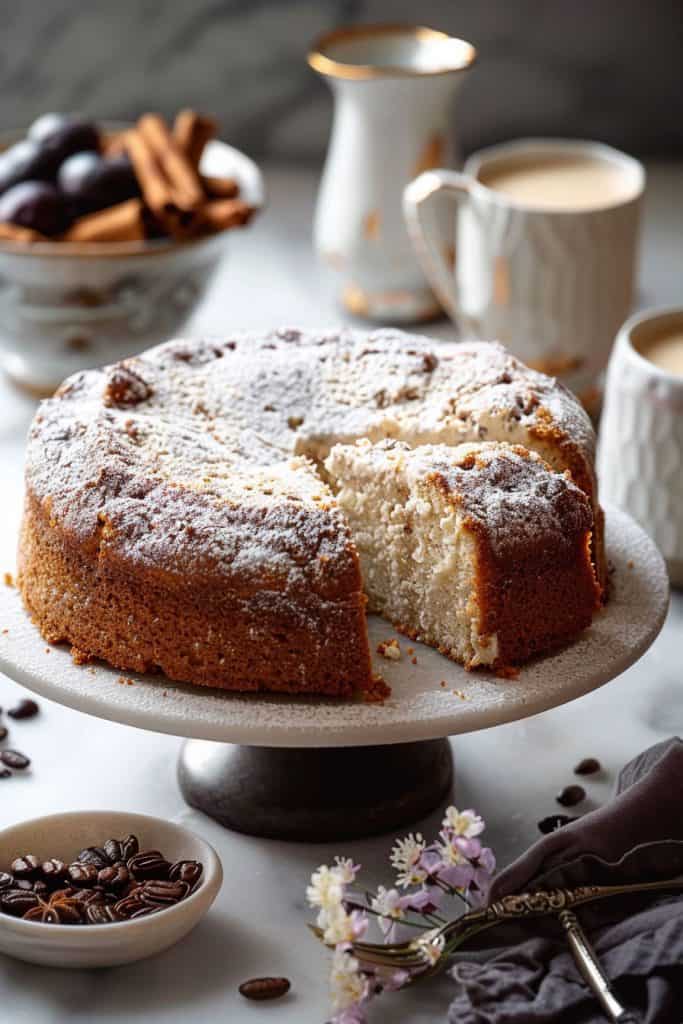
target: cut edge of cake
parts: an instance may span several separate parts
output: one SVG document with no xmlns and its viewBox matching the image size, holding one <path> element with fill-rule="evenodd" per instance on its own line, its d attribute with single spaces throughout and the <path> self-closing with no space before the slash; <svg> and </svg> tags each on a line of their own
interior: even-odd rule
<svg viewBox="0 0 683 1024">
<path fill-rule="evenodd" d="M 402 632 L 433 647 L 466 667 L 508 668 L 560 646 L 589 625 L 601 598 L 590 556 L 592 517 L 589 499 L 565 474 L 557 474 L 537 455 L 520 446 L 501 443 L 466 443 L 458 446 L 428 445 L 413 449 L 401 441 L 361 442 L 333 447 L 325 465 L 358 551 L 370 611 L 383 615 Z"/>
</svg>

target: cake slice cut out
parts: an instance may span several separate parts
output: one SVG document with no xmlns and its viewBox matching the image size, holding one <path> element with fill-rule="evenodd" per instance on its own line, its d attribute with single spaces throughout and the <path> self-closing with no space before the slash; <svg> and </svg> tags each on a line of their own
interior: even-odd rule
<svg viewBox="0 0 683 1024">
<path fill-rule="evenodd" d="M 555 472 L 536 454 L 519 445 L 492 442 L 412 447 L 403 442 L 386 440 L 374 445 L 363 439 L 351 445 L 335 445 L 325 464 L 357 549 L 370 610 L 381 614 L 407 635 L 428 644 L 466 667 L 508 668 L 561 645 L 589 625 L 600 598 L 590 554 L 592 512 L 589 500 L 567 475 Z"/>
</svg>

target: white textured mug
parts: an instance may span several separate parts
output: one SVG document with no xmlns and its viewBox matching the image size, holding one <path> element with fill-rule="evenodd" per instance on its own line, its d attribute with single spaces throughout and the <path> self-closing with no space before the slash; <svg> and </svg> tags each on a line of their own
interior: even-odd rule
<svg viewBox="0 0 683 1024">
<path fill-rule="evenodd" d="M 646 172 L 638 161 L 608 146 L 593 142 L 529 138 L 488 148 L 469 157 L 462 173 L 439 169 L 420 174 L 404 191 L 404 210 L 408 228 L 431 285 L 464 337 L 498 338 L 527 364 L 559 377 L 590 406 L 599 404 L 601 379 L 617 329 L 629 313 L 632 301 L 640 203 Z M 483 183 L 482 177 L 519 160 L 528 164 L 555 159 L 609 161 L 623 176 L 624 194 L 584 206 L 540 204 L 516 199 Z M 442 192 L 458 201 L 453 245 L 444 248 L 444 231 L 427 200 Z"/>
<path fill-rule="evenodd" d="M 643 355 L 651 343 L 672 330 L 683 332 L 683 307 L 650 310 L 630 318 L 619 332 L 608 369 L 599 444 L 598 467 L 601 498 L 619 505 L 637 519 L 657 543 L 667 563 L 672 583 L 683 586 L 683 377 L 660 368 Z"/>
</svg>

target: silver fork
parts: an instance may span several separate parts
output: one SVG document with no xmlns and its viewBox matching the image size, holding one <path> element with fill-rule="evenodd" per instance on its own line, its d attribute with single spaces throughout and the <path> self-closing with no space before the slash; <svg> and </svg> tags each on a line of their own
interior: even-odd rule
<svg viewBox="0 0 683 1024">
<path fill-rule="evenodd" d="M 683 890 L 683 878 L 678 878 L 630 885 L 583 886 L 572 889 L 560 888 L 506 896 L 484 908 L 467 914 L 438 928 L 427 930 L 417 937 L 400 943 L 384 944 L 356 941 L 351 944 L 353 952 L 363 963 L 397 969 L 421 971 L 420 978 L 432 975 L 444 967 L 450 955 L 471 938 L 506 921 L 527 919 L 549 915 L 557 917 L 565 929 L 573 956 L 584 979 L 601 1004 L 611 1024 L 624 1024 L 635 1019 L 618 1003 L 607 978 L 574 913 L 573 908 L 612 896 Z M 315 926 L 308 925 L 321 941 L 324 933 Z"/>
</svg>

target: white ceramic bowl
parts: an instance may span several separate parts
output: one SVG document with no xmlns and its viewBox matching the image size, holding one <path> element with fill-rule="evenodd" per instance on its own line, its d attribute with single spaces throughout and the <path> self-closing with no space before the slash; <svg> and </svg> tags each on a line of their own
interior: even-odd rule
<svg viewBox="0 0 683 1024">
<path fill-rule="evenodd" d="M 76 243 L 50 241 L 27 244 L 0 241 L 0 365 L 14 382 L 40 397 L 52 393 L 62 380 L 81 369 L 115 362 L 168 339 L 178 332 L 194 310 L 227 250 L 239 241 L 240 230 L 232 229 L 184 242 L 163 239 L 140 242 Z M 206 175 L 235 178 L 240 184 L 242 198 L 258 208 L 263 204 L 263 183 L 260 169 L 244 154 L 219 140 L 210 141 L 203 153 L 201 167 Z M 0 137 L 0 150 L 16 139 L 17 132 Z M 104 123 L 105 128 L 114 129 L 122 126 Z"/>
<path fill-rule="evenodd" d="M 213 902 L 222 883 L 223 874 L 220 861 L 213 847 L 194 833 L 175 823 L 140 814 L 94 810 L 61 813 L 34 819 L 9 827 L 0 832 L 0 869 L 5 869 L 15 857 L 32 852 L 42 859 L 55 855 L 69 863 L 83 847 L 100 843 L 110 836 L 121 837 L 133 832 L 138 837 L 141 849 L 159 849 L 169 860 L 190 859 L 201 861 L 204 869 L 201 881 L 196 891 L 181 902 L 158 913 L 130 921 L 88 926 L 53 925 L 27 921 L 0 913 L 0 952 L 28 962 L 56 967 L 82 968 L 115 966 L 136 961 L 161 952 L 178 942 L 200 921 Z"/>
</svg>

